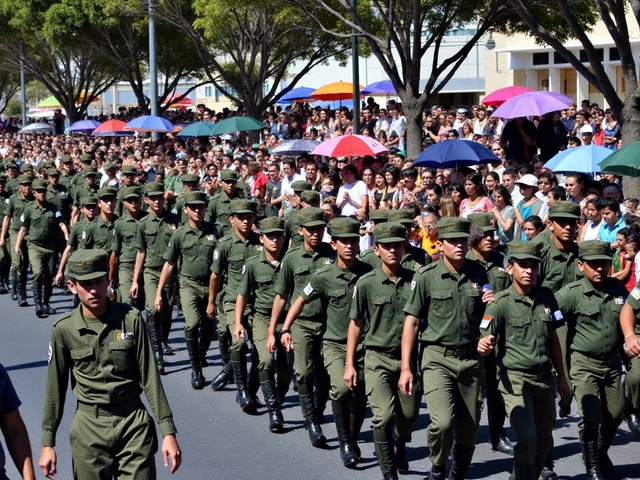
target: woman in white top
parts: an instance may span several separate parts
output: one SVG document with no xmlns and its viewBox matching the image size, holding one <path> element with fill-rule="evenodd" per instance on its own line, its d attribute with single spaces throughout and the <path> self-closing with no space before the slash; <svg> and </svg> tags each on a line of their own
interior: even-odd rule
<svg viewBox="0 0 640 480">
<path fill-rule="evenodd" d="M 343 185 L 338 189 L 337 202 L 341 216 L 353 216 L 360 220 L 364 219 L 366 215 L 368 204 L 368 192 L 367 187 L 363 181 L 356 179 L 357 168 L 353 165 L 349 164 L 342 167 L 342 175 Z"/>
<path fill-rule="evenodd" d="M 514 239 L 514 229 L 516 218 L 514 208 L 511 203 L 511 197 L 506 187 L 502 185 L 497 185 L 494 190 L 493 194 L 494 198 L 494 206 L 491 210 L 496 220 L 496 233 L 498 237 L 500 245 L 505 245 Z"/>
<path fill-rule="evenodd" d="M 598 233 L 603 220 L 601 214 L 596 207 L 597 198 L 595 196 L 587 199 L 585 205 L 586 215 L 588 219 L 586 223 L 581 227 L 578 240 L 578 244 L 588 240 L 598 240 Z"/>
</svg>

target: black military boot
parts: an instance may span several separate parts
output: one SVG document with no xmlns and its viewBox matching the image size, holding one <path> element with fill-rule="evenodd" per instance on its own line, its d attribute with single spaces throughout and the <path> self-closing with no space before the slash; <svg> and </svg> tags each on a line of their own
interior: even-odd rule
<svg viewBox="0 0 640 480">
<path fill-rule="evenodd" d="M 355 452 L 359 459 L 361 458 L 361 451 L 358 445 L 359 436 L 366 416 L 366 397 L 362 397 L 364 401 L 359 401 L 356 395 L 351 406 L 350 413 L 350 432 L 352 445 Z"/>
<path fill-rule="evenodd" d="M 600 465 L 598 451 L 598 442 L 594 440 L 592 440 L 585 442 L 581 442 L 585 467 L 586 469 L 586 480 L 603 480 L 603 477 L 600 471 Z"/>
<path fill-rule="evenodd" d="M 176 355 L 174 351 L 171 347 L 168 342 L 171 328 L 171 319 L 161 321 L 162 341 L 162 352 L 164 356 L 169 356 Z"/>
<path fill-rule="evenodd" d="M 46 317 L 46 313 L 42 304 L 42 285 L 38 282 L 33 282 L 32 289 L 34 299 L 36 316 L 40 318 Z"/>
<path fill-rule="evenodd" d="M 540 480 L 557 480 L 558 477 L 554 470 L 554 463 L 553 459 L 552 454 L 553 449 L 550 449 L 542 471 L 540 475 Z"/>
<path fill-rule="evenodd" d="M 309 437 L 311 442 L 314 447 L 323 447 L 326 443 L 327 440 L 322 431 L 317 418 L 312 395 L 300 395 L 299 398 L 301 407 L 305 422 L 305 428 L 308 432 Z"/>
<path fill-rule="evenodd" d="M 514 464 L 514 474 L 515 478 L 522 480 L 536 480 L 534 476 L 534 472 L 535 468 L 534 465 L 522 465 Z"/>
<path fill-rule="evenodd" d="M 214 391 L 218 391 L 224 389 L 228 383 L 233 382 L 233 370 L 230 363 L 229 345 L 224 340 L 222 335 L 219 339 L 219 346 L 223 370 L 216 376 L 212 382 L 211 387 Z"/>
<path fill-rule="evenodd" d="M 444 464 L 439 466 L 437 465 L 433 465 L 433 463 L 429 474 L 428 480 L 444 480 L 446 473 L 446 465 Z"/>
<path fill-rule="evenodd" d="M 1 264 L 0 267 L 0 295 L 3 295 L 8 293 L 8 289 L 7 284 L 8 284 L 6 275 L 5 274 L 5 270 Z"/>
<path fill-rule="evenodd" d="M 26 275 L 20 274 L 18 278 L 18 305 L 21 307 L 25 307 L 29 306 L 27 299 L 26 288 Z"/>
<path fill-rule="evenodd" d="M 158 370 L 162 376 L 165 372 L 165 368 L 161 345 L 161 338 L 160 325 L 157 321 L 152 323 L 147 323 L 147 329 L 155 359 Z"/>
<path fill-rule="evenodd" d="M 342 403 L 342 412 L 333 412 L 334 421 L 340 447 L 340 456 L 345 467 L 355 467 L 359 462 L 359 458 L 353 448 L 351 440 L 349 407 L 347 403 Z"/>
<path fill-rule="evenodd" d="M 600 471 L 604 478 L 611 478 L 615 476 L 615 472 L 614 465 L 608 454 L 609 449 L 618 429 L 610 428 L 604 428 L 601 424 L 599 435 L 598 445 L 599 447 L 599 457 Z"/>
<path fill-rule="evenodd" d="M 200 362 L 201 368 L 207 367 L 209 366 L 209 362 L 207 360 L 206 356 L 211 343 L 211 340 L 203 339 L 201 335 L 199 346 L 199 350 Z"/>
<path fill-rule="evenodd" d="M 53 287 L 50 282 L 46 282 L 43 286 L 43 297 L 42 302 L 44 310 L 47 315 L 56 315 L 56 310 L 50 306 L 49 302 L 51 298 L 53 291 Z"/>
<path fill-rule="evenodd" d="M 18 281 L 17 276 L 12 278 L 11 279 L 11 299 L 15 301 L 19 300 L 18 299 Z"/>
<path fill-rule="evenodd" d="M 388 441 L 384 442 L 375 441 L 374 443 L 375 451 L 380 467 L 382 471 L 384 480 L 398 480 L 398 474 L 394 462 L 394 453 L 393 440 L 389 439 Z"/>
<path fill-rule="evenodd" d="M 203 389 L 205 380 L 202 373 L 199 361 L 198 342 L 194 337 L 190 339 L 185 339 L 189 357 L 192 368 L 191 379 L 191 385 L 193 389 Z"/>
<path fill-rule="evenodd" d="M 449 480 L 465 480 L 467 472 L 470 466 L 472 460 L 475 447 L 463 447 L 455 443 L 452 454 L 452 464 L 449 476 Z"/>
<path fill-rule="evenodd" d="M 407 474 L 409 470 L 409 466 L 408 461 L 406 457 L 406 440 L 400 440 L 397 430 L 394 427 L 393 437 L 395 448 L 394 463 L 399 473 L 403 474 Z"/>
<path fill-rule="evenodd" d="M 285 401 L 286 396 L 288 392 L 291 381 L 290 377 L 282 378 L 279 374 L 276 381 L 276 393 L 279 404 L 282 405 Z"/>
<path fill-rule="evenodd" d="M 258 396 L 258 391 L 261 385 L 257 368 L 258 359 L 252 359 L 252 363 L 249 369 L 247 390 L 250 398 L 256 408 L 262 408 L 263 406 Z"/>
<path fill-rule="evenodd" d="M 244 412 L 247 412 L 255 408 L 247 390 L 247 370 L 246 357 L 242 361 L 231 361 L 230 363 L 233 370 L 235 382 L 236 382 L 237 390 L 236 401 Z"/>
<path fill-rule="evenodd" d="M 273 433 L 281 433 L 283 430 L 283 422 L 279 403 L 276 397 L 275 388 L 275 383 L 272 378 L 271 380 L 264 381 L 260 383 L 265 401 L 269 412 L 269 430 Z"/>
<path fill-rule="evenodd" d="M 629 430 L 635 435 L 640 436 L 640 412 L 633 408 L 629 408 L 629 409 L 626 415 L 626 419 Z"/>
</svg>

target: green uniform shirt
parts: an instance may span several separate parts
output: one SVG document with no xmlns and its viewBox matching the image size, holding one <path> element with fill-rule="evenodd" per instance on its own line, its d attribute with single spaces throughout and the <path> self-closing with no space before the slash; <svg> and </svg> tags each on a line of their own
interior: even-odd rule
<svg viewBox="0 0 640 480">
<path fill-rule="evenodd" d="M 299 247 L 303 245 L 304 240 L 303 236 L 299 233 L 298 229 L 297 220 L 297 214 L 298 210 L 294 210 L 292 209 L 285 213 L 283 217 L 285 224 L 285 238 L 288 240 L 285 240 L 285 246 L 289 249 L 289 239 L 290 241 L 290 248 L 294 248 Z"/>
<path fill-rule="evenodd" d="M 564 286 L 556 295 L 557 300 L 568 328 L 567 343 L 572 350 L 594 358 L 608 359 L 618 354 L 622 350 L 623 339 L 619 321 L 620 313 L 628 294 L 624 285 L 615 279 L 608 278 L 600 291 L 595 289 L 587 279 L 583 279 Z"/>
<path fill-rule="evenodd" d="M 203 222 L 202 229 L 194 229 L 188 224 L 182 226 L 176 230 L 164 255 L 164 259 L 175 264 L 181 257 L 182 263 L 181 274 L 199 281 L 208 283 L 210 276 L 210 268 L 213 258 L 213 252 L 217 243 L 215 226 L 207 222 Z"/>
<path fill-rule="evenodd" d="M 552 291 L 544 287 L 535 287 L 529 295 L 520 295 L 512 285 L 506 290 L 496 294 L 493 301 L 487 307 L 480 329 L 482 337 L 494 334 L 497 357 L 497 362 L 500 367 L 525 373 L 535 374 L 551 370 L 552 365 L 551 346 L 551 332 L 563 324 L 563 317 Z"/>
<path fill-rule="evenodd" d="M 124 264 L 135 264 L 136 255 L 138 250 L 135 243 L 137 232 L 139 222 L 149 215 L 145 212 L 140 211 L 137 219 L 127 214 L 116 221 L 114 225 L 113 236 L 112 251 L 119 253 L 119 263 Z"/>
<path fill-rule="evenodd" d="M 67 245 L 71 246 L 74 251 L 78 249 L 88 249 L 92 248 L 93 242 L 93 237 L 91 231 L 91 223 L 85 217 L 74 224 L 71 228 Z"/>
<path fill-rule="evenodd" d="M 49 350 L 49 361 L 42 419 L 42 446 L 55 446 L 56 433 L 60 423 L 71 372 L 73 393 L 80 402 L 90 405 L 113 407 L 124 401 L 134 399 L 144 392 L 152 412 L 158 423 L 163 436 L 176 433 L 171 411 L 164 392 L 144 323 L 138 311 L 131 306 L 109 301 L 108 312 L 100 319 L 84 317 L 81 306 L 63 316 L 54 324 Z"/>
<path fill-rule="evenodd" d="M 461 348 L 477 342 L 479 335 L 479 326 L 485 307 L 481 299 L 483 286 L 489 283 L 485 268 L 475 261 L 465 260 L 461 274 L 453 273 L 448 270 L 443 260 L 421 268 L 413 281 L 410 295 L 404 310 L 406 314 L 425 320 L 426 327 L 422 333 L 421 340 L 427 343 L 453 348 Z"/>
<path fill-rule="evenodd" d="M 135 249 L 145 251 L 145 260 L 144 267 L 156 270 L 161 270 L 165 262 L 164 255 L 170 244 L 170 240 L 180 224 L 178 216 L 170 212 L 163 210 L 162 214 L 159 218 L 151 212 L 139 221 L 134 244 Z"/>
<path fill-rule="evenodd" d="M 335 261 L 335 252 L 330 245 L 323 242 L 319 246 L 318 251 L 307 251 L 303 246 L 289 250 L 284 256 L 281 267 L 281 272 L 274 287 L 275 293 L 286 296 L 293 301 L 303 294 L 303 290 L 308 284 L 312 274 L 320 267 L 331 264 Z M 323 313 L 322 305 L 319 298 L 305 304 L 303 311 L 298 318 L 316 322 L 323 322 Z"/>
<path fill-rule="evenodd" d="M 579 249 L 576 243 L 573 243 L 569 251 L 560 251 L 551 238 L 548 243 L 545 243 L 541 252 L 542 260 L 539 270 L 538 279 L 538 284 L 551 289 L 552 291 L 556 292 L 563 286 L 578 280 L 584 276 L 577 266 Z"/>
<path fill-rule="evenodd" d="M 232 229 L 231 234 L 220 238 L 213 253 L 213 260 L 211 264 L 211 272 L 221 275 L 225 277 L 222 282 L 225 286 L 224 302 L 235 302 L 238 292 L 238 287 L 246 268 L 245 264 L 249 263 L 250 259 L 259 255 L 264 249 L 257 234 L 251 230 L 246 240 L 240 239 Z"/>
<path fill-rule="evenodd" d="M 66 221 L 70 220 L 71 206 L 71 197 L 69 191 L 66 186 L 59 184 L 55 187 L 49 184 L 47 192 L 46 200 L 54 204 L 62 214 Z"/>
<path fill-rule="evenodd" d="M 11 217 L 10 230 L 19 231 L 22 226 L 22 222 L 21 217 L 27 204 L 28 204 L 34 201 L 34 197 L 32 196 L 25 199 L 20 192 L 11 196 L 4 215 Z"/>
<path fill-rule="evenodd" d="M 270 317 L 275 297 L 274 285 L 280 272 L 280 262 L 272 263 L 267 259 L 263 250 L 259 256 L 246 264 L 246 268 L 238 287 L 237 294 L 245 297 L 249 302 L 253 301 L 252 313 L 258 313 L 267 317 Z"/>
<path fill-rule="evenodd" d="M 221 191 L 212 197 L 206 209 L 206 221 L 216 224 L 221 230 L 223 236 L 229 235 L 232 231 L 233 227 L 229 220 L 232 206 L 231 201 L 237 198 L 242 198 L 242 196 L 236 188 L 233 197 L 229 197 L 225 192 Z"/>
<path fill-rule="evenodd" d="M 635 333 L 638 336 L 640 336 L 640 289 L 637 285 L 631 292 L 627 298 L 626 302 L 632 307 L 635 314 L 636 314 Z"/>
<path fill-rule="evenodd" d="M 73 189 L 73 205 L 78 208 L 80 208 L 81 201 L 80 200 L 85 197 L 89 196 L 93 196 L 97 195 L 98 188 L 97 183 L 90 187 L 85 183 Z"/>
<path fill-rule="evenodd" d="M 488 261 L 476 256 L 471 249 L 465 257 L 471 260 L 474 260 L 484 266 L 488 276 L 493 293 L 497 293 L 506 289 L 511 285 L 511 279 L 504 267 L 504 258 L 501 253 L 493 251 L 489 253 Z"/>
<path fill-rule="evenodd" d="M 8 207 L 9 201 L 11 196 L 9 192 L 5 190 L 5 191 L 1 192 L 0 195 L 0 221 L 1 223 L 6 215 L 6 214 Z"/>
<path fill-rule="evenodd" d="M 100 214 L 94 221 L 90 223 L 90 231 L 93 243 L 93 248 L 102 249 L 110 253 L 113 242 L 113 229 L 118 218 L 115 214 L 110 221 L 105 221 Z"/>
<path fill-rule="evenodd" d="M 84 184 L 86 184 L 86 178 L 82 172 L 83 171 L 76 173 L 71 179 L 71 187 L 70 189 L 72 192 L 79 187 Z M 96 180 L 98 180 L 97 178 L 96 176 Z M 99 185 L 99 182 L 95 182 L 98 183 Z"/>
<path fill-rule="evenodd" d="M 35 201 L 28 204 L 25 208 L 21 216 L 22 226 L 26 228 L 28 236 L 29 242 L 34 242 L 46 244 L 55 241 L 53 234 L 59 227 L 57 226 L 65 221 L 61 213 L 54 204 L 45 201 L 44 205 L 41 207 Z"/>
<path fill-rule="evenodd" d="M 421 268 L 431 263 L 431 259 L 425 250 L 408 244 L 402 257 L 401 264 L 403 267 L 413 271 L 417 271 Z M 364 262 L 370 265 L 375 269 L 381 268 L 382 264 L 381 260 L 375 253 L 373 246 L 360 254 L 360 259 Z"/>
<path fill-rule="evenodd" d="M 171 211 L 178 216 L 180 220 L 180 224 L 184 225 L 188 223 L 188 215 L 184 211 L 185 199 L 183 195 L 180 195 L 176 200 L 174 207 Z"/>
<path fill-rule="evenodd" d="M 395 281 L 388 277 L 380 267 L 362 276 L 357 282 L 354 289 L 349 316 L 353 319 L 363 322 L 364 337 L 363 342 L 365 348 L 380 351 L 396 357 L 400 356 L 400 347 L 405 318 L 404 308 L 411 291 L 411 287 L 415 272 L 402 267 Z"/>
<path fill-rule="evenodd" d="M 173 175 L 168 175 L 165 179 L 164 183 L 165 191 L 171 191 L 177 195 L 183 192 L 182 179 L 182 175 L 178 174 Z"/>
<path fill-rule="evenodd" d="M 126 213 L 126 211 L 124 208 L 124 199 L 123 197 L 127 188 L 129 188 L 123 182 L 117 190 L 116 199 L 116 205 L 114 211 L 114 213 L 120 217 L 123 216 L 123 212 Z M 133 182 L 130 187 L 138 187 L 139 191 L 139 199 L 141 208 L 146 205 L 143 200 L 142 189 L 139 183 Z"/>
<path fill-rule="evenodd" d="M 6 190 L 12 195 L 19 194 L 19 182 L 18 177 L 11 179 L 11 177 L 8 181 L 6 185 Z"/>
<path fill-rule="evenodd" d="M 66 171 L 61 171 L 60 178 L 60 184 L 64 185 L 70 193 L 72 189 L 72 181 L 75 176 L 76 176 L 75 171 L 70 174 L 66 173 Z"/>
<path fill-rule="evenodd" d="M 322 309 L 326 314 L 326 324 L 322 339 L 346 344 L 348 330 L 351 318 L 349 312 L 355 284 L 360 277 L 370 272 L 373 268 L 360 260 L 356 260 L 355 266 L 351 269 L 343 269 L 339 267 L 337 261 L 331 265 L 319 268 L 313 273 L 308 284 L 303 290 L 301 295 L 307 303 L 319 298 L 322 305 Z"/>
</svg>

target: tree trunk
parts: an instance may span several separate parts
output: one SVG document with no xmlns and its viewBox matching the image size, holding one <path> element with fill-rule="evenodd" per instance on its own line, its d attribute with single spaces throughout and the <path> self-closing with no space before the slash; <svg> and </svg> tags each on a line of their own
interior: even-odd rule
<svg viewBox="0 0 640 480">
<path fill-rule="evenodd" d="M 640 106 L 639 108 L 640 95 L 628 93 L 631 98 L 625 99 L 624 107 L 621 113 L 618 117 L 621 121 L 621 133 L 623 141 L 623 146 L 633 143 L 640 140 Z M 623 189 L 625 197 L 630 198 L 640 198 L 640 178 L 637 178 L 625 176 L 623 179 Z M 640 163 L 640 158 L 637 162 Z"/>
<path fill-rule="evenodd" d="M 403 98 L 403 109 L 406 120 L 406 134 L 405 138 L 407 158 L 415 159 L 423 150 L 422 145 L 422 108 L 415 99 L 410 99 L 406 102 Z"/>
</svg>

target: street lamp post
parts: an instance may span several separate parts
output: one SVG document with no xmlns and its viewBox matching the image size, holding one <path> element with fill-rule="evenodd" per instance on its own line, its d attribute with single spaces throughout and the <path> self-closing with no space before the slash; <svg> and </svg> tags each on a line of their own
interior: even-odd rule
<svg viewBox="0 0 640 480">
<path fill-rule="evenodd" d="M 353 93 L 353 133 L 358 134 L 360 133 L 360 101 L 359 78 L 359 67 L 358 44 L 358 39 L 356 35 L 356 29 L 353 28 L 352 33 L 354 34 L 352 38 L 352 71 Z M 350 0 L 353 11 L 357 12 L 357 0 Z M 355 23 L 355 14 L 352 19 Z"/>
<path fill-rule="evenodd" d="M 154 0 L 149 0 L 148 15 L 149 13 L 149 68 L 150 90 L 150 109 L 151 115 L 158 116 L 158 97 L 157 74 L 156 40 L 155 18 L 154 5 Z M 153 131 L 152 138 L 155 142 L 158 137 L 157 133 Z"/>
<path fill-rule="evenodd" d="M 22 121 L 22 126 L 25 127 L 27 123 L 26 95 L 26 85 L 25 76 L 24 61 L 24 57 L 21 52 L 20 65 L 20 73 L 21 95 L 21 99 Z"/>
</svg>

